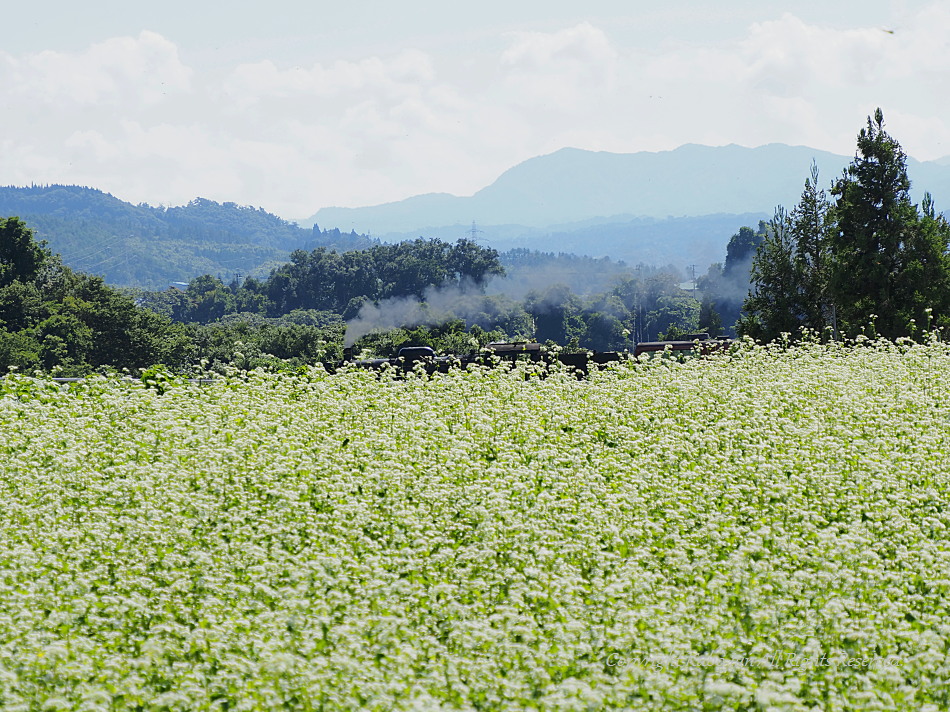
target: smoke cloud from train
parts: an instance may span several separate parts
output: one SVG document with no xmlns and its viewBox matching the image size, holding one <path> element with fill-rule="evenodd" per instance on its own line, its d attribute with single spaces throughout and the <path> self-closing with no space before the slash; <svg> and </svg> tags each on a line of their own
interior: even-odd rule
<svg viewBox="0 0 950 712">
<path fill-rule="evenodd" d="M 498 298 L 509 304 L 523 302 L 529 294 L 535 293 L 534 308 L 556 308 L 571 295 L 585 296 L 610 291 L 619 279 L 630 276 L 629 270 L 612 263 L 609 268 L 597 270 L 571 270 L 558 263 L 529 269 L 508 268 L 509 276 L 493 278 L 483 287 L 470 282 L 426 289 L 422 299 L 415 297 L 400 297 L 383 300 L 377 304 L 367 303 L 361 308 L 356 317 L 346 323 L 345 346 L 350 347 L 361 337 L 378 330 L 383 331 L 403 327 L 438 326 L 454 318 L 463 318 L 470 324 L 490 321 L 487 316 L 498 309 Z"/>
<path fill-rule="evenodd" d="M 464 283 L 460 286 L 430 287 L 425 290 L 422 300 L 416 297 L 399 297 L 382 300 L 377 304 L 367 303 L 361 308 L 356 317 L 346 323 L 345 347 L 350 347 L 361 337 L 378 330 L 388 330 L 403 327 L 428 326 L 437 326 L 457 317 L 465 318 L 475 313 L 485 296 L 479 287 L 471 283 Z"/>
</svg>

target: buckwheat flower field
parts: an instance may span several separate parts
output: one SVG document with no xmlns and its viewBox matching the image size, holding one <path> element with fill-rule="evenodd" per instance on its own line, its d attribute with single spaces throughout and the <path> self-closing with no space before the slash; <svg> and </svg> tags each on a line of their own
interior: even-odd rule
<svg viewBox="0 0 950 712">
<path fill-rule="evenodd" d="M 0 387 L 0 710 L 945 710 L 950 708 L 950 348 L 935 344 L 751 348 L 707 359 L 623 364 L 581 380 L 562 372 L 540 379 L 524 371 L 482 370 L 401 379 L 360 371 L 293 375 L 243 374 L 214 385 L 178 384 L 161 393 L 140 383 L 99 378 L 68 386 L 12 374 Z"/>
</svg>

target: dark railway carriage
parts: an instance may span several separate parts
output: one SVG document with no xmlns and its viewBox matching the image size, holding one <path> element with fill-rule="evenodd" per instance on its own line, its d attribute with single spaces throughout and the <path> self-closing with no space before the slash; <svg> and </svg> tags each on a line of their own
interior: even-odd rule
<svg viewBox="0 0 950 712">
<path fill-rule="evenodd" d="M 620 361 L 623 356 L 615 352 L 603 352 L 555 353 L 546 351 L 541 344 L 534 342 L 494 342 L 487 345 L 486 349 L 477 354 L 458 356 L 438 356 L 431 347 L 403 347 L 395 358 L 386 359 L 382 358 L 353 361 L 348 362 L 359 367 L 373 369 L 394 368 L 409 372 L 422 364 L 427 373 L 446 372 L 453 367 L 464 367 L 470 364 L 492 365 L 501 362 L 527 361 L 534 363 L 560 363 L 572 368 L 580 375 L 586 375 L 589 371 L 591 364 L 600 365 Z"/>
<path fill-rule="evenodd" d="M 630 353 L 585 351 L 570 353 L 548 351 L 538 342 L 492 342 L 479 353 L 465 356 L 437 355 L 433 348 L 421 346 L 403 347 L 395 358 L 381 358 L 352 361 L 350 352 L 346 354 L 347 362 L 362 368 L 376 369 L 393 368 L 406 372 L 415 370 L 421 363 L 427 373 L 445 372 L 454 367 L 465 367 L 470 364 L 492 365 L 501 362 L 525 361 L 548 364 L 559 363 L 570 368 L 580 376 L 586 376 L 591 369 L 630 358 Z M 650 353 L 672 352 L 678 354 L 694 353 L 707 354 L 723 349 L 732 342 L 728 339 L 711 339 L 708 334 L 688 334 L 676 340 L 649 342 L 642 342 L 636 345 L 633 356 Z"/>
<path fill-rule="evenodd" d="M 647 353 L 655 353 L 668 351 L 679 354 L 694 353 L 703 354 L 709 354 L 727 347 L 731 344 L 732 340 L 724 337 L 712 338 L 707 334 L 688 334 L 674 340 L 647 342 L 641 342 L 636 345 L 634 352 L 634 357 Z"/>
</svg>

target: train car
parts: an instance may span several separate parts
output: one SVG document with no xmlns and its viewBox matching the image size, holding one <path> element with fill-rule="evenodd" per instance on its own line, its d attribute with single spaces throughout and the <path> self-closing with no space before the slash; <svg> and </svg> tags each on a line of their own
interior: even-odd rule
<svg viewBox="0 0 950 712">
<path fill-rule="evenodd" d="M 420 363 L 427 373 L 445 372 L 454 367 L 467 367 L 470 363 L 490 366 L 505 362 L 511 363 L 519 361 L 549 364 L 558 363 L 571 368 L 580 376 L 588 375 L 591 365 L 600 366 L 620 361 L 625 355 L 615 352 L 586 352 L 568 353 L 547 351 L 539 342 L 491 342 L 479 353 L 459 356 L 451 355 L 439 355 L 430 347 L 420 346 L 402 347 L 394 358 L 383 358 L 352 360 L 352 354 L 348 352 L 346 362 L 361 368 L 375 369 L 394 368 L 407 372 L 417 369 Z"/>
<path fill-rule="evenodd" d="M 712 338 L 706 333 L 687 334 L 674 340 L 643 342 L 637 343 L 634 352 L 634 356 L 649 353 L 671 352 L 677 354 L 684 354 L 697 353 L 702 355 L 709 354 L 728 347 L 734 340 L 723 337 Z"/>
</svg>

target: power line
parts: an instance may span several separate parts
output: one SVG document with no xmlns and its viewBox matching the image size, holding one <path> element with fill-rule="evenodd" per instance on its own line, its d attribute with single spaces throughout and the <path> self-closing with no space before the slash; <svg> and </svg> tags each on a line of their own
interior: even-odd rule
<svg viewBox="0 0 950 712">
<path fill-rule="evenodd" d="M 114 235 L 111 240 L 107 241 L 104 246 L 93 246 L 92 249 L 84 254 L 72 255 L 69 259 L 74 262 L 82 262 L 90 259 L 113 247 L 124 239 Z"/>
<path fill-rule="evenodd" d="M 128 258 L 129 250 L 125 250 L 111 255 L 93 264 L 82 267 L 82 271 L 90 271 L 102 266 L 112 260 L 115 260 L 124 257 Z"/>
</svg>

